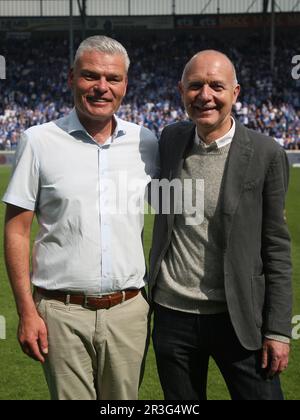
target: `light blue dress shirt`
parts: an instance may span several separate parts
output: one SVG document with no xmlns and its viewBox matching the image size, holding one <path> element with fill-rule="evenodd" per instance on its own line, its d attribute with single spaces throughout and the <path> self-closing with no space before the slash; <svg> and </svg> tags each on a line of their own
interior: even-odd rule
<svg viewBox="0 0 300 420">
<path fill-rule="evenodd" d="M 129 288 L 142 288 L 145 284 L 145 260 L 143 251 L 142 234 L 144 223 L 144 216 L 143 212 L 145 189 L 158 170 L 158 141 L 148 129 L 116 118 L 117 126 L 113 136 L 103 145 L 97 144 L 80 123 L 76 111 L 73 110 L 70 115 L 59 120 L 30 128 L 22 135 L 11 180 L 2 201 L 7 203 L 36 212 L 40 229 L 34 245 L 32 281 L 34 285 L 50 290 L 61 290 L 80 291 L 91 294 L 104 294 Z"/>
</svg>

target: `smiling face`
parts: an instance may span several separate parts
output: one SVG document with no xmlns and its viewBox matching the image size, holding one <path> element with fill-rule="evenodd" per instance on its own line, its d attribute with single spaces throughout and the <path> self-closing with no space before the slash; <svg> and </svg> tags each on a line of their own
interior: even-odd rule
<svg viewBox="0 0 300 420">
<path fill-rule="evenodd" d="M 236 101 L 240 91 L 240 87 L 237 83 L 234 69 L 232 64 L 228 58 L 224 55 L 215 51 L 205 51 L 195 56 L 187 65 L 184 72 L 182 80 L 179 85 L 180 90 L 185 108 L 189 116 L 197 126 L 197 131 L 201 138 L 205 141 L 211 142 L 225 135 L 231 129 L 231 116 L 232 106 Z"/>
<path fill-rule="evenodd" d="M 69 85 L 73 91 L 75 106 L 79 118 L 82 124 L 88 129 L 89 125 L 94 125 L 98 123 L 100 127 L 111 123 L 113 115 L 119 108 L 126 93 L 127 85 L 127 74 L 125 60 L 121 54 L 116 54 L 112 55 L 94 50 L 90 51 L 88 50 L 83 52 L 75 64 L 74 69 L 71 70 L 69 76 Z"/>
</svg>

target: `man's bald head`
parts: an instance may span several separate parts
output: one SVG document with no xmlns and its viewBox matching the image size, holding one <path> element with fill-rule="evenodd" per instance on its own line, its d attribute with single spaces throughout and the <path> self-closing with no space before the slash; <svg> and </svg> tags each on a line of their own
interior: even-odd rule
<svg viewBox="0 0 300 420">
<path fill-rule="evenodd" d="M 214 141 L 227 133 L 232 125 L 231 114 L 233 105 L 235 104 L 240 92 L 240 86 L 238 85 L 235 68 L 230 59 L 224 54 L 218 51 L 210 50 L 205 50 L 195 55 L 187 64 L 183 73 L 182 80 L 179 84 L 179 87 L 185 108 L 190 118 L 196 125 L 199 136 L 206 142 Z"/>
<path fill-rule="evenodd" d="M 236 70 L 234 65 L 227 55 L 216 50 L 203 50 L 192 57 L 190 61 L 186 65 L 181 79 L 184 84 L 184 82 L 191 69 L 195 65 L 202 62 L 205 63 L 213 62 L 217 64 L 224 69 L 225 73 L 227 71 L 231 73 L 232 75 L 233 86 L 236 87 L 238 83 Z"/>
</svg>

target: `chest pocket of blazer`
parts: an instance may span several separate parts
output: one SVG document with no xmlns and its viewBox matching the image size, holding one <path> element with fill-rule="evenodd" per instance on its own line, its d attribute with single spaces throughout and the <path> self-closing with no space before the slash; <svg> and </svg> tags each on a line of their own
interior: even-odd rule
<svg viewBox="0 0 300 420">
<path fill-rule="evenodd" d="M 247 182 L 243 184 L 243 192 L 251 191 L 255 190 L 259 187 L 260 183 L 259 180 L 253 180 L 248 182 Z"/>
</svg>

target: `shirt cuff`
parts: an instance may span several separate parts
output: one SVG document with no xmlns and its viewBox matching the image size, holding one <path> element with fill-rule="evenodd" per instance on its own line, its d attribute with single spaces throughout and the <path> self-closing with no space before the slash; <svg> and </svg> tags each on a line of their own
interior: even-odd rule
<svg viewBox="0 0 300 420">
<path fill-rule="evenodd" d="M 265 336 L 265 338 L 276 341 L 287 344 L 290 344 L 291 340 L 288 337 L 272 333 L 266 333 Z"/>
</svg>

